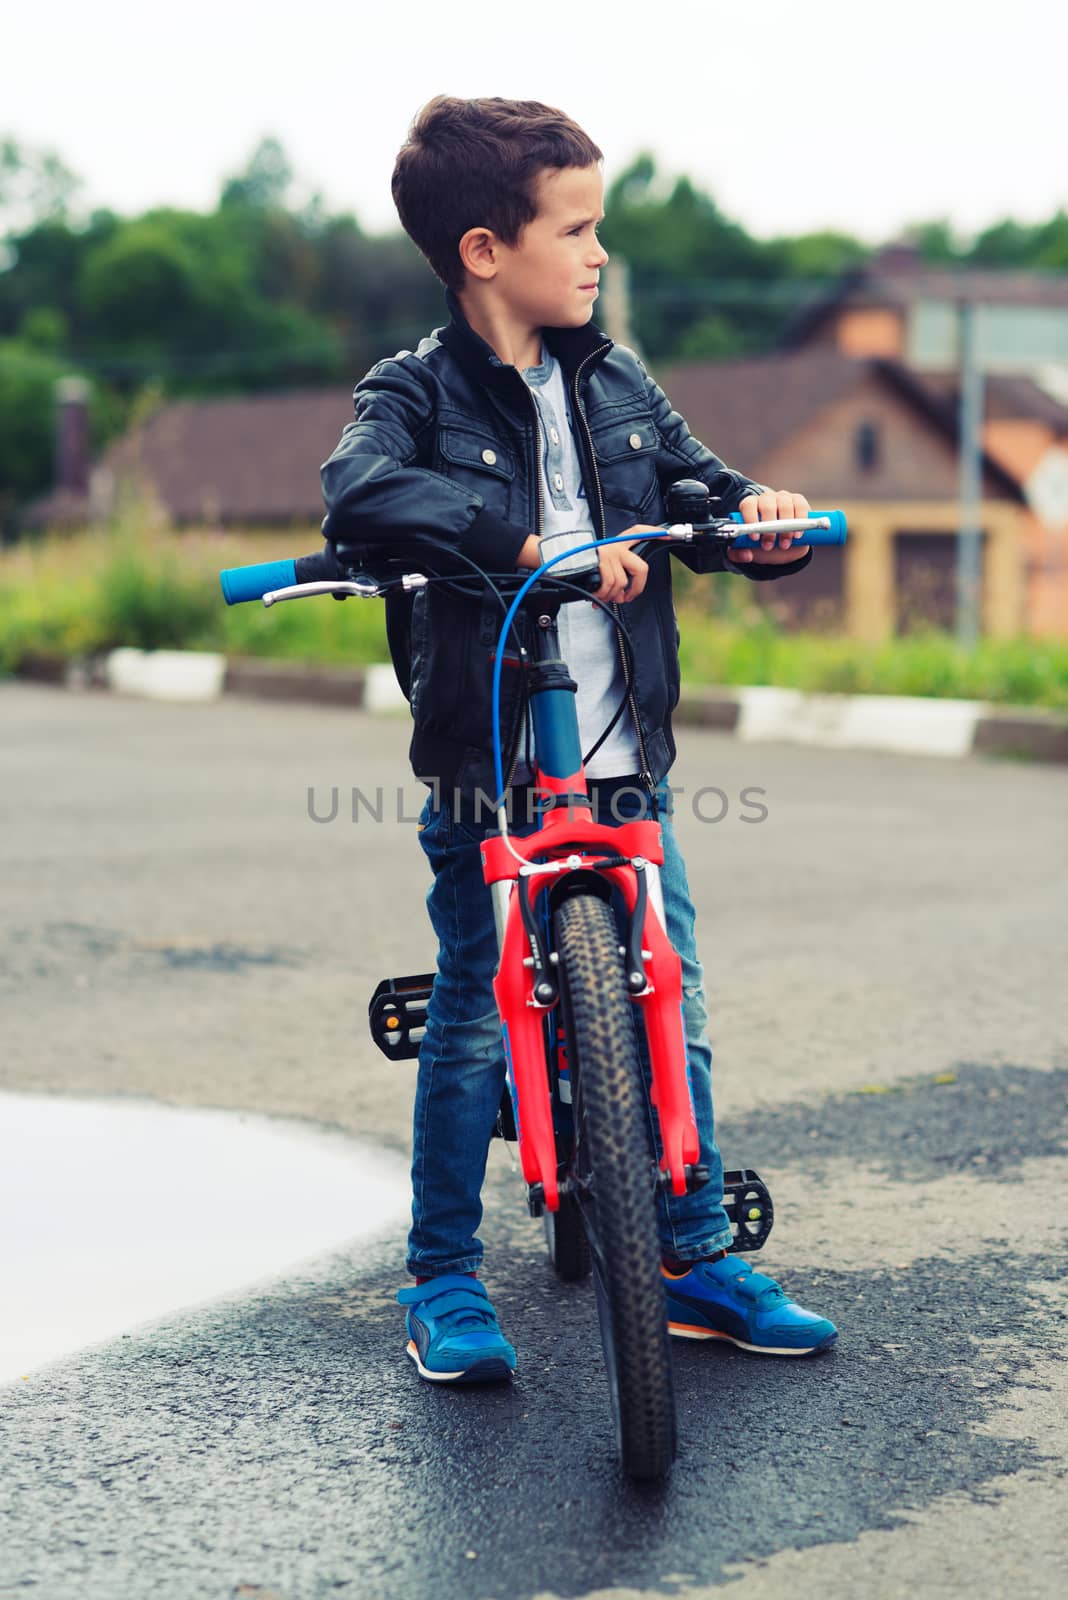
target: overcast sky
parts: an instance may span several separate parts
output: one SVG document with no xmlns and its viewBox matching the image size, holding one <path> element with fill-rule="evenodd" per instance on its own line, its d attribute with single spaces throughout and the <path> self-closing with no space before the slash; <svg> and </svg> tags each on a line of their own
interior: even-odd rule
<svg viewBox="0 0 1068 1600">
<path fill-rule="evenodd" d="M 604 148 L 608 179 L 643 148 L 652 149 L 664 171 L 690 173 L 727 211 L 760 236 L 834 226 L 875 242 L 892 236 L 905 222 L 945 216 L 966 233 L 1008 214 L 1035 221 L 1068 204 L 1068 123 L 1064 109 L 1068 7 L 1056 0 L 868 0 L 671 0 L 660 4 L 615 0 L 596 9 L 555 2 L 515 6 L 507 0 L 304 0 L 283 6 L 271 0 L 191 0 L 161 9 L 130 0 L 6 0 L 0 50 L 0 134 L 54 148 L 87 183 L 84 201 L 131 213 L 161 202 L 210 209 L 223 176 L 241 170 L 262 135 L 280 138 L 306 191 L 319 188 L 330 210 L 352 210 L 370 232 L 396 225 L 388 188 L 392 161 L 414 111 L 435 92 L 536 98 L 564 107 Z"/>
</svg>

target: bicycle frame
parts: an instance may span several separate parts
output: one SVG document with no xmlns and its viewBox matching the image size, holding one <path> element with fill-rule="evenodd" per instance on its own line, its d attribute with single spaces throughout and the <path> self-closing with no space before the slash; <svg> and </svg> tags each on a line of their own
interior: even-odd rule
<svg viewBox="0 0 1068 1600">
<path fill-rule="evenodd" d="M 611 826 L 594 821 L 581 758 L 574 686 L 560 658 L 555 623 L 544 615 L 538 619 L 536 660 L 530 669 L 537 791 L 546 801 L 536 832 L 518 839 L 501 834 L 487 836 L 481 847 L 484 878 L 492 894 L 500 956 L 493 987 L 501 1019 L 505 1058 L 522 1168 L 532 1213 L 558 1209 L 561 1202 L 544 1018 L 558 1005 L 558 989 L 538 932 L 539 896 L 557 897 L 578 880 L 607 896 L 613 888 L 622 894 L 631 934 L 625 947 L 627 984 L 633 1001 L 642 1009 L 651 1069 L 651 1099 L 659 1117 L 661 1183 L 675 1195 L 685 1194 L 698 1180 L 699 1142 L 690 1087 L 683 1016 L 681 963 L 667 933 L 658 871 L 664 860 L 661 827 L 656 819 L 640 819 Z"/>
</svg>

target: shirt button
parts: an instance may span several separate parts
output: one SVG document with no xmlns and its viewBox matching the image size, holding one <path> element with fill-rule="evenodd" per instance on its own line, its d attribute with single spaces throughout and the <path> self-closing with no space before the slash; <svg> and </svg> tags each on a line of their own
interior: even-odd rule
<svg viewBox="0 0 1068 1600">
<path fill-rule="evenodd" d="M 564 486 L 564 481 L 561 474 L 558 473 L 554 475 L 553 482 L 557 491 L 562 491 Z"/>
<path fill-rule="evenodd" d="M 632 449 L 637 449 L 641 448 L 642 442 L 641 434 L 633 433 L 629 437 L 628 443 Z"/>
<path fill-rule="evenodd" d="M 551 441 L 554 445 L 558 445 L 560 442 L 560 437 L 558 431 L 554 426 L 550 430 L 550 437 Z"/>
<path fill-rule="evenodd" d="M 495 464 L 497 460 L 497 454 L 491 449 L 487 448 L 482 451 L 482 459 L 484 463 L 491 466 Z"/>
</svg>

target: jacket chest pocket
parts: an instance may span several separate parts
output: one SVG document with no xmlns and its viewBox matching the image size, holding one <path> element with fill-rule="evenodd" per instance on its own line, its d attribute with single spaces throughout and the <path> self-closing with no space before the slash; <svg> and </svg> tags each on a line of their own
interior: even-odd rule
<svg viewBox="0 0 1068 1600">
<path fill-rule="evenodd" d="M 651 419 L 643 417 L 600 422 L 591 419 L 591 436 L 605 500 L 618 509 L 637 512 L 650 509 L 659 496 L 656 473 L 657 435 Z"/>
<path fill-rule="evenodd" d="M 441 428 L 438 437 L 438 447 L 446 477 L 478 493 L 486 508 L 500 515 L 507 515 L 516 473 L 516 461 L 513 453 L 488 432 L 450 426 Z"/>
</svg>

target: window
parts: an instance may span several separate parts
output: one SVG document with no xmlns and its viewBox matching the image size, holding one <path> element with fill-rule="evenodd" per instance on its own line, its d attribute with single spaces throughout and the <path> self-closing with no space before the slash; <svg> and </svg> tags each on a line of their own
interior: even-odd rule
<svg viewBox="0 0 1068 1600">
<path fill-rule="evenodd" d="M 879 465 L 880 445 L 878 426 L 871 422 L 863 422 L 856 428 L 855 439 L 855 454 L 856 464 L 861 471 L 871 472 Z"/>
</svg>

